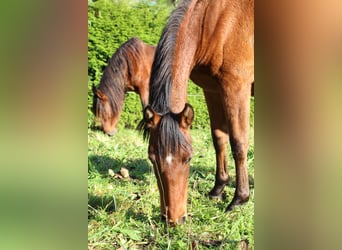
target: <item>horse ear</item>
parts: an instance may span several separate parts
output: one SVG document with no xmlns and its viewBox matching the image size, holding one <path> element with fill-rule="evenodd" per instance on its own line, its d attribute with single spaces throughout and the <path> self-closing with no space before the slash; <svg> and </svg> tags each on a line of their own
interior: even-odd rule
<svg viewBox="0 0 342 250">
<path fill-rule="evenodd" d="M 194 117 L 194 112 L 193 108 L 190 104 L 186 103 L 184 108 L 182 112 L 178 115 L 180 115 L 180 123 L 179 123 L 182 128 L 186 129 L 190 127 L 193 121 Z"/>
<path fill-rule="evenodd" d="M 158 123 L 160 119 L 160 116 L 155 112 L 154 112 L 150 106 L 148 106 L 144 109 L 143 114 L 144 112 L 144 121 L 147 127 L 147 128 L 151 128 L 155 127 Z"/>
<path fill-rule="evenodd" d="M 106 101 L 107 100 L 107 96 L 102 92 L 98 89 L 96 89 L 95 92 L 96 96 L 102 100 L 102 101 Z"/>
</svg>

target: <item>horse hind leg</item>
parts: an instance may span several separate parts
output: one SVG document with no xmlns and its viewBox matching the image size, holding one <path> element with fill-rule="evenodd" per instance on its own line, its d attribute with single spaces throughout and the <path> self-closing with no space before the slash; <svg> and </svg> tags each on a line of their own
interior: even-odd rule
<svg viewBox="0 0 342 250">
<path fill-rule="evenodd" d="M 236 186 L 235 193 L 233 199 L 226 209 L 226 212 L 232 210 L 236 205 L 240 205 L 247 202 L 249 199 L 249 185 L 247 165 L 247 155 L 249 143 L 248 141 L 249 137 L 250 94 L 250 88 L 245 87 L 245 88 L 235 92 L 231 92 L 228 90 L 225 97 L 226 102 L 229 134 L 230 143 L 233 156 L 235 162 L 236 176 Z"/>
</svg>

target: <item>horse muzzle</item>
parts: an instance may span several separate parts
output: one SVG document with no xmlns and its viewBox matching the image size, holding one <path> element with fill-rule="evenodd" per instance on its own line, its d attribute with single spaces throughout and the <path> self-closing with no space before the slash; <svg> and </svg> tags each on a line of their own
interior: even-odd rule
<svg viewBox="0 0 342 250">
<path fill-rule="evenodd" d="M 185 223 L 187 216 L 185 215 L 182 216 L 177 219 L 168 219 L 166 215 L 162 215 L 162 221 L 163 221 L 171 225 L 172 226 L 183 225 Z"/>
<path fill-rule="evenodd" d="M 105 132 L 107 135 L 111 137 L 112 136 L 116 133 L 116 129 L 113 129 L 115 130 Z"/>
</svg>

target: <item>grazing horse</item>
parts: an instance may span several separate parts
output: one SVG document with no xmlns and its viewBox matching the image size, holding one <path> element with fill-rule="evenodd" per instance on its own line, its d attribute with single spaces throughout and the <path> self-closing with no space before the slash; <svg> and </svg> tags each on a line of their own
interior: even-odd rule
<svg viewBox="0 0 342 250">
<path fill-rule="evenodd" d="M 236 172 L 236 187 L 234 197 L 225 210 L 231 211 L 235 206 L 247 202 L 249 198 L 249 187 L 247 165 L 247 154 L 249 143 L 249 130 L 250 100 L 251 89 L 254 82 L 254 0 L 183 0 L 172 13 L 164 29 L 157 47 L 152 69 L 150 83 L 149 104 L 143 111 L 143 120 L 139 123 L 139 127 L 143 132 L 145 139 L 149 139 L 148 154 L 150 159 L 153 164 L 159 190 L 162 216 L 168 222 L 172 224 L 181 224 L 186 220 L 187 208 L 188 177 L 192 153 L 191 138 L 189 130 L 194 118 L 194 112 L 192 106 L 187 103 L 187 86 L 189 77 L 203 89 L 209 113 L 213 143 L 216 153 L 216 168 L 215 185 L 209 193 L 210 197 L 221 197 L 224 188 L 228 181 L 227 156 L 226 147 L 229 140 L 234 160 Z"/>
<path fill-rule="evenodd" d="M 151 69 L 155 52 L 155 47 L 144 43 L 144 42 L 137 38 L 131 38 L 118 48 L 111 58 L 103 73 L 100 83 L 98 87 L 93 86 L 94 99 L 93 100 L 93 112 L 100 122 L 103 130 L 106 134 L 110 135 L 114 134 L 121 113 L 126 91 L 134 91 L 140 95 L 142 106 L 144 107 L 148 104 L 149 88 L 148 88 Z"/>
</svg>

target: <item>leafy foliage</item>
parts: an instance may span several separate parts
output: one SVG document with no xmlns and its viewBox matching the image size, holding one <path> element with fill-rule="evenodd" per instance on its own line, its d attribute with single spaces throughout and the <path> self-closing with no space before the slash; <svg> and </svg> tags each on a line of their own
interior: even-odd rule
<svg viewBox="0 0 342 250">
<path fill-rule="evenodd" d="M 148 44 L 157 44 L 159 40 L 160 35 L 170 13 L 172 6 L 163 1 L 157 1 L 154 5 L 152 1 L 124 1 L 109 1 L 101 0 L 94 2 L 88 2 L 88 126 L 92 125 L 93 121 L 93 116 L 91 112 L 92 100 L 92 93 L 91 88 L 92 84 L 98 85 L 100 81 L 103 71 L 109 59 L 120 46 L 122 44 L 132 37 L 138 37 Z M 132 107 L 128 110 L 136 110 L 139 112 L 139 120 L 141 115 L 141 105 L 139 99 L 129 100 L 125 106 Z M 129 120 L 126 126 L 131 127 L 133 124 Z M 133 117 L 137 115 L 133 112 Z M 140 106 L 136 109 L 135 106 Z"/>
</svg>

